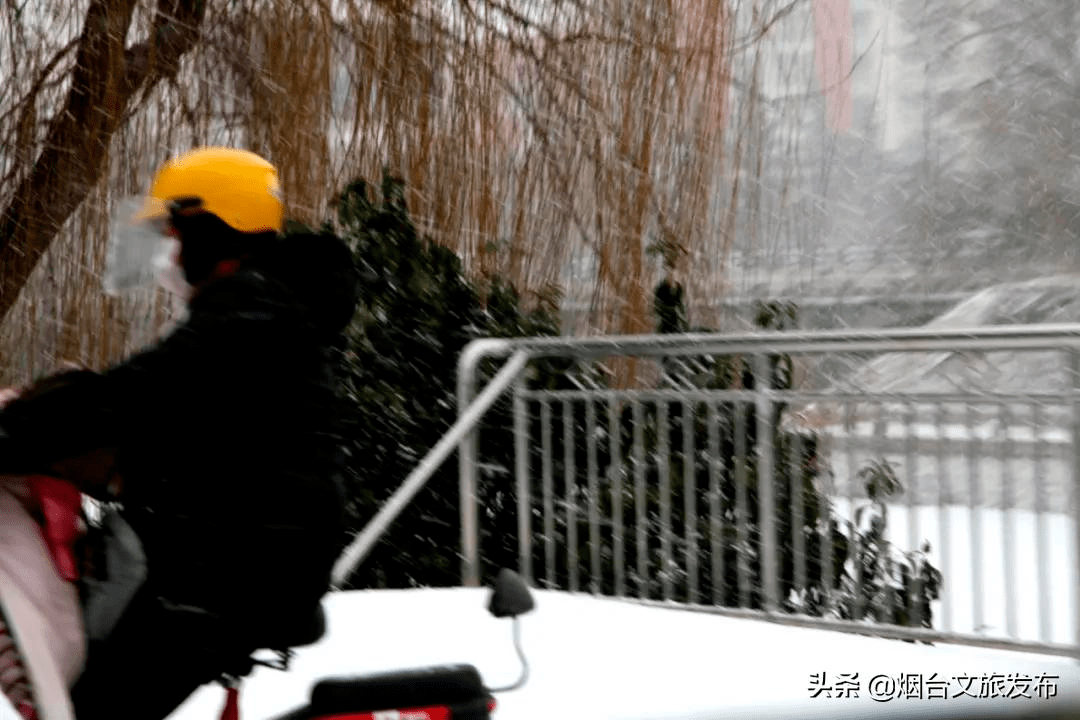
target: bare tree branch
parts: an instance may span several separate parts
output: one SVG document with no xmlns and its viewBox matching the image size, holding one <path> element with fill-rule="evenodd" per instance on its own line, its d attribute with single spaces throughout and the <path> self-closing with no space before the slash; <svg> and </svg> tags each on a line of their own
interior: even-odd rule
<svg viewBox="0 0 1080 720">
<path fill-rule="evenodd" d="M 194 46 L 206 8 L 205 0 L 159 0 L 154 24 L 149 37 L 127 50 L 124 43 L 138 0 L 94 0 L 87 9 L 76 53 L 71 86 L 66 101 L 50 121 L 41 152 L 0 215 L 0 319 L 6 314 L 54 237 L 105 172 L 110 140 L 119 128 L 131 104 L 165 78 L 175 76 L 181 57 Z"/>
<path fill-rule="evenodd" d="M 23 97 L 12 104 L 12 108 L 0 116 L 0 123 L 7 121 L 10 116 L 16 114 L 24 114 L 31 112 L 35 101 L 40 92 L 49 85 L 48 80 L 50 76 L 56 68 L 78 45 L 77 39 L 71 41 L 57 52 L 40 71 L 37 78 L 31 85 Z"/>
</svg>

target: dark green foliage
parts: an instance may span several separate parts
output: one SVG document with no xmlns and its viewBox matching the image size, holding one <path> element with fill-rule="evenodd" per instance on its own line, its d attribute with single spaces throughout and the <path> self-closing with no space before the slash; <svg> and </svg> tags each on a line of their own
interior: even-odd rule
<svg viewBox="0 0 1080 720">
<path fill-rule="evenodd" d="M 902 625 L 932 626 L 931 601 L 939 597 L 943 579 L 941 573 L 925 558 L 930 546 L 925 542 L 920 552 L 896 553 L 885 538 L 888 519 L 885 501 L 903 490 L 892 465 L 882 461 L 873 461 L 864 466 L 857 475 L 866 489 L 868 501 L 856 510 L 856 523 L 861 530 L 852 527 L 848 533 L 853 539 L 853 571 L 844 577 L 841 596 L 841 618 L 866 618 Z"/>
<path fill-rule="evenodd" d="M 344 392 L 351 408 L 350 427 L 352 470 L 349 480 L 349 514 L 354 530 L 360 530 L 450 427 L 456 416 L 456 361 L 461 350 L 472 338 L 550 334 L 558 328 L 548 305 L 527 313 L 514 289 L 495 279 L 482 288 L 466 279 L 457 254 L 420 236 L 407 213 L 401 181 L 386 176 L 376 197 L 362 180 L 349 185 L 338 201 L 337 232 L 352 246 L 362 284 L 360 308 L 346 335 Z M 457 463 L 450 459 L 435 475 L 352 578 L 353 586 L 453 585 L 460 582 Z M 487 422 L 494 430 L 482 433 L 485 448 L 494 441 L 496 454 L 513 448 L 506 402 L 492 409 Z M 514 508 L 504 492 L 512 485 L 503 478 L 488 477 L 481 494 L 482 508 Z"/>
<path fill-rule="evenodd" d="M 686 332 L 688 328 L 688 321 L 685 308 L 684 291 L 682 285 L 665 279 L 654 290 L 654 308 L 658 321 L 658 331 L 662 333 L 673 333 Z"/>
</svg>

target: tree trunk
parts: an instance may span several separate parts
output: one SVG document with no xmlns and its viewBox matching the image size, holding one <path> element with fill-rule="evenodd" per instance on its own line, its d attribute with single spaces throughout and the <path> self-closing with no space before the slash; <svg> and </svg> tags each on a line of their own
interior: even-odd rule
<svg viewBox="0 0 1080 720">
<path fill-rule="evenodd" d="M 110 141 L 134 105 L 161 80 L 175 75 L 181 57 L 195 45 L 206 8 L 205 0 L 159 0 L 151 37 L 127 49 L 124 43 L 138 0 L 94 0 L 86 11 L 68 97 L 51 121 L 39 155 L 14 191 L 9 204 L 0 212 L 0 320 L 10 310 L 42 255 L 61 228 L 103 176 L 106 168 Z M 36 99 L 33 95 L 25 101 L 32 104 Z"/>
</svg>

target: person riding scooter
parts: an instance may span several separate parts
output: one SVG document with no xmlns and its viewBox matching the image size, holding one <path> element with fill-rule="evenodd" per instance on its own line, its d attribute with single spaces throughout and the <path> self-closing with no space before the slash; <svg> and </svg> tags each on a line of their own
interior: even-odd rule
<svg viewBox="0 0 1080 720">
<path fill-rule="evenodd" d="M 136 221 L 147 237 L 150 229 L 176 239 L 175 261 L 188 299 L 187 318 L 160 342 L 86 381 L 12 402 L 0 412 L 0 473 L 30 473 L 99 448 L 114 448 L 124 518 L 141 540 L 146 560 L 146 580 L 107 638 L 89 645 L 85 670 L 71 693 L 77 718 L 165 718 L 201 685 L 215 680 L 260 647 L 274 648 L 317 614 L 344 531 L 342 412 L 334 383 L 332 350 L 358 303 L 355 269 L 348 247 L 331 235 L 302 234 L 282 238 L 283 206 L 276 169 L 261 157 L 242 150 L 204 147 L 176 158 L 160 168 Z"/>
</svg>

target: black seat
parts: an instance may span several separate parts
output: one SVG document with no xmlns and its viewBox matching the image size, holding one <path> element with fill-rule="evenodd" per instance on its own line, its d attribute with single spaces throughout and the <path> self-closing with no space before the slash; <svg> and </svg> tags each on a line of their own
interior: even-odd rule
<svg viewBox="0 0 1080 720">
<path fill-rule="evenodd" d="M 311 695 L 311 709 L 325 714 L 367 712 L 386 709 L 437 705 L 448 706 L 484 701 L 491 696 L 474 666 L 459 664 L 390 672 L 347 678 L 324 679 L 315 685 Z"/>
</svg>

